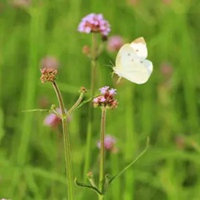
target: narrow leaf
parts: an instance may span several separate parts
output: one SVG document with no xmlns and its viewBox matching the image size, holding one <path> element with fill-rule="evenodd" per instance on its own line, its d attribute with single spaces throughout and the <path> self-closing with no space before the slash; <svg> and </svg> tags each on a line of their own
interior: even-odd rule
<svg viewBox="0 0 200 200">
<path fill-rule="evenodd" d="M 120 172 L 114 176 L 109 180 L 109 184 L 111 184 L 112 183 L 114 179 L 118 177 L 131 167 L 133 165 L 145 154 L 149 146 L 149 137 L 147 137 L 146 145 L 144 150 L 130 163 Z"/>
<path fill-rule="evenodd" d="M 80 187 L 88 188 L 94 191 L 99 195 L 103 195 L 102 192 L 99 191 L 99 189 L 91 185 L 86 185 L 88 184 L 78 182 L 76 177 L 75 180 L 74 179 L 76 185 Z"/>
</svg>

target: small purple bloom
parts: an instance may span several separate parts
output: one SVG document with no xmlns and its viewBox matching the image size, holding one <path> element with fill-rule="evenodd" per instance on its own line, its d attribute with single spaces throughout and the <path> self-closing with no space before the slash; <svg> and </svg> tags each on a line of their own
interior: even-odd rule
<svg viewBox="0 0 200 200">
<path fill-rule="evenodd" d="M 51 68 L 58 69 L 59 65 L 59 63 L 56 57 L 51 56 L 48 56 L 44 57 L 41 61 L 40 66 L 41 64 L 41 68 Z"/>
<path fill-rule="evenodd" d="M 111 88 L 109 91 L 109 93 L 111 96 L 115 96 L 113 95 L 117 94 L 116 89 Z"/>
<path fill-rule="evenodd" d="M 93 103 L 98 103 L 99 99 L 100 98 L 94 98 L 93 101 Z"/>
<path fill-rule="evenodd" d="M 45 119 L 44 120 L 44 125 L 54 128 L 56 127 L 62 122 L 60 117 L 53 113 L 52 113 L 48 115 L 47 115 Z M 61 115 L 61 110 L 60 108 L 56 108 L 57 113 Z M 66 119 L 69 120 L 69 119 L 70 118 Z"/>
<path fill-rule="evenodd" d="M 118 103 L 116 99 L 114 99 L 114 95 L 116 94 L 116 89 L 110 88 L 109 86 L 105 86 L 99 89 L 101 94 L 101 95 L 98 96 L 93 99 L 93 103 L 94 107 L 103 107 L 109 109 L 113 109 L 117 107 Z"/>
<path fill-rule="evenodd" d="M 108 150 L 113 151 L 111 152 L 116 152 L 115 143 L 116 145 L 116 138 L 113 136 L 109 135 L 105 135 L 104 144 L 105 149 Z M 100 148 L 101 144 L 99 140 L 97 143 L 97 147 Z"/>
<path fill-rule="evenodd" d="M 61 119 L 53 113 L 50 114 L 45 118 L 44 123 L 46 126 L 55 127 L 61 122 Z"/>
<path fill-rule="evenodd" d="M 103 93 L 103 95 L 108 91 L 109 87 L 109 86 L 105 86 L 99 89 L 102 95 Z"/>
<path fill-rule="evenodd" d="M 81 32 L 85 33 L 98 32 L 102 34 L 100 35 L 107 36 L 110 31 L 110 25 L 107 20 L 105 20 L 102 14 L 98 14 L 92 13 L 83 18 L 78 27 L 78 31 Z"/>
<path fill-rule="evenodd" d="M 101 98 L 98 100 L 102 103 L 106 101 L 105 97 L 101 97 Z"/>
<path fill-rule="evenodd" d="M 107 45 L 107 50 L 111 52 L 115 52 L 119 50 L 124 43 L 124 41 L 122 37 L 117 35 L 115 36 L 109 37 Z"/>
</svg>

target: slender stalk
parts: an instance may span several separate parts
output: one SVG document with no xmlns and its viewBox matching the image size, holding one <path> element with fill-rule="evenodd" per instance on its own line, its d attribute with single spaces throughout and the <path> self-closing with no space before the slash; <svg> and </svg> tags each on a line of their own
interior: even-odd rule
<svg viewBox="0 0 200 200">
<path fill-rule="evenodd" d="M 83 98 L 84 94 L 82 91 L 78 99 L 75 103 L 70 109 L 67 113 L 67 115 L 70 115 L 74 110 L 75 109 L 78 107 L 81 102 Z"/>
<path fill-rule="evenodd" d="M 104 168 L 105 152 L 104 142 L 105 134 L 105 130 L 106 114 L 106 108 L 102 108 L 101 123 L 100 140 L 100 145 L 101 143 L 100 150 L 100 160 L 99 177 L 99 189 L 103 194 L 104 192 Z M 105 197 L 103 195 L 99 195 L 99 200 L 101 200 Z"/>
<path fill-rule="evenodd" d="M 62 97 L 62 96 L 58 87 L 58 86 L 55 81 L 53 82 L 52 83 L 53 87 L 55 91 L 56 95 L 58 99 L 59 105 L 61 110 L 62 116 L 66 117 L 66 115 L 64 103 Z"/>
<path fill-rule="evenodd" d="M 68 193 L 67 191 L 68 200 L 72 200 L 74 199 L 73 194 L 73 178 L 72 167 L 70 145 L 70 139 L 68 131 L 66 116 L 66 113 L 64 103 L 62 97 L 62 96 L 58 87 L 56 83 L 57 82 L 52 82 L 53 87 L 57 96 L 60 108 L 61 108 L 62 115 L 62 119 L 63 137 L 64 142 L 65 156 L 66 173 L 67 175 L 67 187 Z"/>
<path fill-rule="evenodd" d="M 98 45 L 97 42 L 97 34 L 93 33 L 92 36 L 92 53 L 91 57 L 92 55 L 91 60 L 91 78 L 90 89 L 90 93 L 92 97 L 94 96 L 95 82 L 96 76 L 97 60 Z"/>
<path fill-rule="evenodd" d="M 90 160 L 91 156 L 90 155 L 91 147 L 92 131 L 93 113 L 92 106 L 90 103 L 88 110 L 89 108 L 88 115 L 88 122 L 87 131 L 86 148 L 85 162 L 84 169 L 84 179 L 86 179 L 86 176 L 85 176 L 89 170 Z M 97 59 L 97 52 L 98 48 L 97 41 L 97 34 L 93 33 L 92 34 L 92 47 L 91 52 L 92 50 L 91 59 L 91 74 L 90 91 L 90 96 L 92 97 L 94 96 L 95 82 L 96 77 Z"/>
</svg>

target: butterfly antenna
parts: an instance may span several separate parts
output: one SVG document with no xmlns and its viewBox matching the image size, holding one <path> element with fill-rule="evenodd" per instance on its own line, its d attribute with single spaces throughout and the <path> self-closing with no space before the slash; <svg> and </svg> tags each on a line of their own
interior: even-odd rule
<svg viewBox="0 0 200 200">
<path fill-rule="evenodd" d="M 114 66 L 114 64 L 110 59 L 110 63 L 112 64 L 110 64 L 105 65 L 111 68 L 115 67 Z"/>
<path fill-rule="evenodd" d="M 111 60 L 110 59 L 111 66 L 114 67 L 115 65 L 113 61 Z"/>
</svg>

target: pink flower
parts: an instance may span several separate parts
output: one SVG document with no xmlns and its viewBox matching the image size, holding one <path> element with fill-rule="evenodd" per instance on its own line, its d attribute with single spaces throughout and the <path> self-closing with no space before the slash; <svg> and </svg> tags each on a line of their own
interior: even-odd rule
<svg viewBox="0 0 200 200">
<path fill-rule="evenodd" d="M 98 97 L 93 99 L 93 103 L 98 103 L 99 99 Z"/>
<path fill-rule="evenodd" d="M 109 93 L 111 96 L 115 96 L 113 95 L 117 94 L 116 89 L 111 88 L 109 91 Z"/>
<path fill-rule="evenodd" d="M 99 89 L 102 95 L 103 94 L 104 94 L 108 91 L 109 87 L 110 86 L 105 86 Z"/>
<path fill-rule="evenodd" d="M 44 125 L 49 126 L 53 128 L 57 127 L 62 121 L 60 117 L 53 113 L 52 113 L 48 115 L 47 115 L 45 119 L 44 120 Z M 57 113 L 60 114 L 61 114 L 61 110 L 60 108 L 56 108 Z M 69 119 L 70 118 L 66 119 L 69 120 Z"/>
<path fill-rule="evenodd" d="M 109 87 L 110 86 L 105 86 L 99 89 L 101 93 L 102 94 L 98 96 L 93 99 L 93 103 L 94 107 L 103 107 L 113 109 L 117 107 L 118 103 L 116 99 L 114 99 L 114 95 L 116 94 L 116 89 L 111 88 L 110 90 Z"/>
<path fill-rule="evenodd" d="M 119 50 L 124 43 L 124 41 L 122 37 L 120 36 L 111 36 L 113 37 L 109 37 L 107 45 L 107 50 L 111 52 L 114 52 Z"/>
<path fill-rule="evenodd" d="M 56 57 L 51 56 L 48 56 L 44 57 L 41 61 L 40 66 L 41 64 L 41 68 L 49 68 L 58 69 L 59 65 L 59 63 Z"/>
<path fill-rule="evenodd" d="M 61 119 L 57 116 L 54 114 L 52 113 L 50 114 L 45 118 L 44 123 L 46 126 L 55 127 L 60 123 L 61 123 Z"/>
<path fill-rule="evenodd" d="M 105 102 L 106 101 L 105 97 L 100 97 L 99 100 L 101 102 Z"/>
<path fill-rule="evenodd" d="M 117 148 L 115 146 L 116 142 L 116 138 L 110 135 L 105 135 L 104 144 L 105 149 L 109 151 L 116 152 Z M 100 148 L 101 144 L 99 140 L 97 143 L 97 147 Z"/>
<path fill-rule="evenodd" d="M 83 18 L 78 27 L 78 31 L 81 32 L 85 33 L 98 32 L 103 36 L 107 36 L 110 31 L 110 25 L 107 20 L 105 20 L 102 14 L 98 14 L 92 13 Z"/>
</svg>

